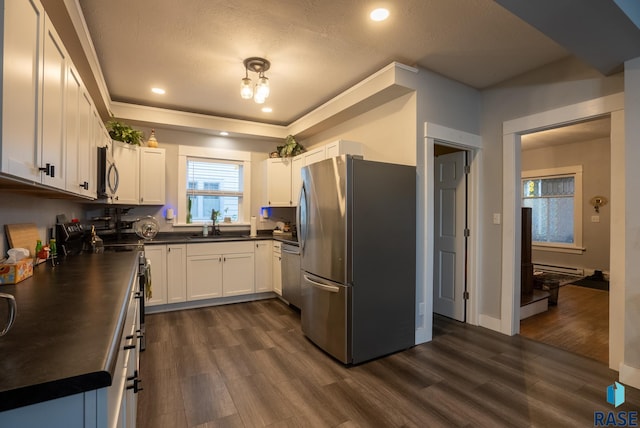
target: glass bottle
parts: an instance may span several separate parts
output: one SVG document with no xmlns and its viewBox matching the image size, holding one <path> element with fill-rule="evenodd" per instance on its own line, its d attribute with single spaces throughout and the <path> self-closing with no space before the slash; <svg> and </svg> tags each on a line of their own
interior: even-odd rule
<svg viewBox="0 0 640 428">
<path fill-rule="evenodd" d="M 57 255 L 57 251 L 56 240 L 54 239 L 50 239 L 49 243 L 50 255 L 51 257 L 55 257 Z"/>
<path fill-rule="evenodd" d="M 42 241 L 38 239 L 35 248 L 35 257 L 37 258 L 39 253 L 42 249 Z"/>
</svg>

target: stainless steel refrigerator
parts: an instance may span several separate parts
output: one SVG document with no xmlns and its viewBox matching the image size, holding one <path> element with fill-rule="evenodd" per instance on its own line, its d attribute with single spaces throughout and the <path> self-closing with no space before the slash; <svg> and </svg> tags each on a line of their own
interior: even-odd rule
<svg viewBox="0 0 640 428">
<path fill-rule="evenodd" d="M 298 233 L 301 255 L 302 330 L 309 339 L 332 356 L 346 364 L 355 364 L 411 347 L 415 343 L 416 243 L 416 167 L 368 161 L 350 156 L 338 156 L 302 168 L 302 187 L 298 208 Z"/>
</svg>

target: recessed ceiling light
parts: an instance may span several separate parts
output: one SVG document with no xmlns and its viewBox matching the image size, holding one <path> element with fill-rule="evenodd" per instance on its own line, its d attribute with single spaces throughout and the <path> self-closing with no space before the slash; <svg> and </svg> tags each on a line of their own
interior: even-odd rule
<svg viewBox="0 0 640 428">
<path fill-rule="evenodd" d="M 153 92 L 153 93 L 162 95 L 165 94 L 166 91 L 164 89 L 156 87 L 155 87 L 150 90 Z"/>
<path fill-rule="evenodd" d="M 229 134 L 229 133 L 225 131 L 221 131 L 220 134 L 222 136 L 228 136 Z"/>
<path fill-rule="evenodd" d="M 271 113 L 273 111 L 271 107 L 264 107 L 260 110 L 262 110 L 262 112 L 267 113 Z"/>
<path fill-rule="evenodd" d="M 380 8 L 373 10 L 370 14 L 370 18 L 374 21 L 382 21 L 386 20 L 389 16 L 389 10 L 384 8 Z"/>
</svg>

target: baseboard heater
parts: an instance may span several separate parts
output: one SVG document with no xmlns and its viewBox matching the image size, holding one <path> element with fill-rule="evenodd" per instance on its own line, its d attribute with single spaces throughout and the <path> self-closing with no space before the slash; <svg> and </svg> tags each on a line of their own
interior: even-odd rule
<svg viewBox="0 0 640 428">
<path fill-rule="evenodd" d="M 540 271 L 552 273 L 556 273 L 569 275 L 573 275 L 577 277 L 584 277 L 584 269 L 571 267 L 553 265 L 543 264 L 534 264 L 534 271 Z"/>
</svg>

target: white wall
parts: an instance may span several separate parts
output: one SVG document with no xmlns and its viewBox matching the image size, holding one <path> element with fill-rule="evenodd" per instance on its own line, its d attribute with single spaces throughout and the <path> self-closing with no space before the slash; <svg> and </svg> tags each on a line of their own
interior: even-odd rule
<svg viewBox="0 0 640 428">
<path fill-rule="evenodd" d="M 482 110 L 481 133 L 483 141 L 483 160 L 481 180 L 484 191 L 481 196 L 482 237 L 480 254 L 482 254 L 482 297 L 480 313 L 497 319 L 501 318 L 501 269 L 502 227 L 492 223 L 492 213 L 503 213 L 502 200 L 502 149 L 503 133 L 502 126 L 505 121 L 604 96 L 622 92 L 624 88 L 623 74 L 619 74 L 605 78 L 598 72 L 582 64 L 579 60 L 570 58 L 547 66 L 516 78 L 482 92 Z"/>
<path fill-rule="evenodd" d="M 599 223 L 592 222 L 591 217 L 595 214 L 593 206 L 588 203 L 591 197 L 598 195 L 611 199 L 610 185 L 611 177 L 611 150 L 609 138 L 599 139 L 568 144 L 551 146 L 522 152 L 521 165 L 522 171 L 562 167 L 564 166 L 581 165 L 583 169 L 582 237 L 585 250 L 582 254 L 568 254 L 559 252 L 534 250 L 532 254 L 534 263 L 539 263 L 580 268 L 590 271 L 595 269 L 609 271 L 610 241 L 610 223 L 611 205 L 606 205 L 599 210 Z"/>
<path fill-rule="evenodd" d="M 307 150 L 339 139 L 354 141 L 362 143 L 364 147 L 364 158 L 368 160 L 381 161 L 409 165 L 416 165 L 415 143 L 416 139 L 415 121 L 416 109 L 416 93 L 410 93 L 389 102 L 345 122 L 315 135 L 300 142 Z"/>
</svg>

